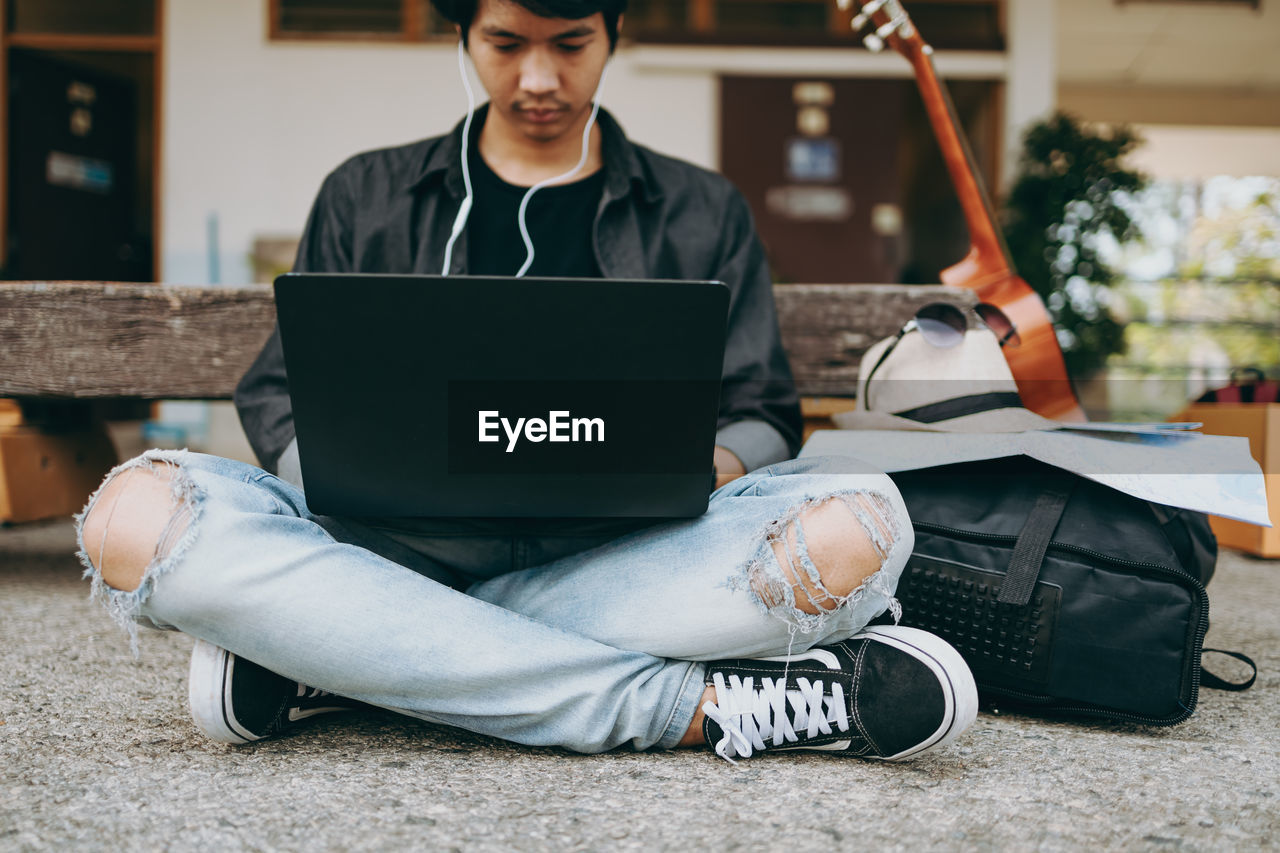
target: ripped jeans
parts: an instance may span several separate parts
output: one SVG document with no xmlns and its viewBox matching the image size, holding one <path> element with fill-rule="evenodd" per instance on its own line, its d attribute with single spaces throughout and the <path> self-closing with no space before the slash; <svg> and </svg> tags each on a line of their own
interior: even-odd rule
<svg viewBox="0 0 1280 853">
<path fill-rule="evenodd" d="M 717 490 L 700 518 L 621 528 L 611 521 L 513 522 L 453 519 L 341 520 L 310 514 L 300 489 L 248 464 L 193 453 L 154 451 L 118 467 L 107 479 L 134 465 L 172 466 L 173 516 L 136 591 L 113 589 L 93 567 L 101 543 L 79 541 L 94 593 L 136 639 L 136 623 L 184 632 L 228 649 L 293 680 L 418 718 L 530 745 L 556 745 L 580 752 L 600 752 L 628 743 L 637 749 L 674 747 L 688 729 L 704 690 L 705 660 L 786 654 L 848 638 L 888 608 L 899 615 L 893 593 L 914 541 L 906 510 L 892 481 L 856 460 L 832 456 L 792 460 L 749 473 Z M 788 554 L 822 593 L 797 517 L 804 508 L 839 498 L 883 558 L 882 567 L 849 595 L 816 602 L 810 589 L 789 583 L 781 571 L 772 546 L 797 527 Z M 795 607 L 797 591 L 822 606 L 812 615 Z"/>
</svg>

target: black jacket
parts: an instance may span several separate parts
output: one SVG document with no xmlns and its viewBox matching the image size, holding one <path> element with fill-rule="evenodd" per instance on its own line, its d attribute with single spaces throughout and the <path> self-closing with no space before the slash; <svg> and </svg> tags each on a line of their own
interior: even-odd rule
<svg viewBox="0 0 1280 853">
<path fill-rule="evenodd" d="M 602 109 L 598 118 L 602 133 L 605 186 L 594 224 L 595 257 L 605 277 L 720 280 L 731 287 L 730 310 L 717 441 L 738 456 L 749 470 L 793 456 L 799 448 L 801 419 L 791 372 L 780 343 L 768 266 L 745 200 L 724 177 L 631 143 L 613 118 Z M 308 220 L 294 268 L 298 272 L 440 273 L 447 238 L 465 193 L 460 161 L 461 123 L 449 134 L 402 146 L 359 154 L 338 167 L 323 183 Z M 247 436 L 262 465 L 272 472 L 295 435 L 278 327 L 237 387 L 234 399 Z M 454 245 L 450 273 L 465 274 L 467 254 L 465 230 Z M 486 114 L 484 107 L 475 115 L 480 127 Z"/>
</svg>

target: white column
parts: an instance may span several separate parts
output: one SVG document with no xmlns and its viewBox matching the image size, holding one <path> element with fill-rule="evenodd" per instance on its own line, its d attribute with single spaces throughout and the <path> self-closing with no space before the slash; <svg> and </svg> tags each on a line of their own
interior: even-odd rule
<svg viewBox="0 0 1280 853">
<path fill-rule="evenodd" d="M 1056 106 L 1056 79 L 1057 73 L 1055 0 L 1006 0 L 1006 47 L 1008 60 L 1004 102 L 1003 145 L 999 193 L 1007 189 L 1016 170 L 1022 135 L 1029 125 L 1048 116 Z"/>
</svg>

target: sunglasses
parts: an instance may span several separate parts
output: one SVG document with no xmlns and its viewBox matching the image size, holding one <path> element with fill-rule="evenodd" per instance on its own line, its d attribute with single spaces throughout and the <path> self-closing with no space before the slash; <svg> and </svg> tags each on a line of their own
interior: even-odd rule
<svg viewBox="0 0 1280 853">
<path fill-rule="evenodd" d="M 936 348 L 951 348 L 961 343 L 964 339 L 968 326 L 965 312 L 955 304 L 937 302 L 923 305 L 897 333 L 894 339 L 880 355 L 868 374 L 864 385 L 866 397 L 865 408 L 870 412 L 871 379 L 906 334 L 917 330 L 927 342 Z M 988 329 L 995 335 L 1001 348 L 1020 346 L 1021 339 L 1012 321 L 997 307 L 989 303 L 980 303 L 972 307 L 974 312 Z"/>
</svg>

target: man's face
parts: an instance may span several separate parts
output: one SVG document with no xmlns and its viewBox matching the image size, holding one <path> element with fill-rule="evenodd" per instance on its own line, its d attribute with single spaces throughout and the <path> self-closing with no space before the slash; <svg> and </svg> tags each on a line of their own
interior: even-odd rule
<svg viewBox="0 0 1280 853">
<path fill-rule="evenodd" d="M 496 119 L 517 136 L 535 142 L 552 142 L 573 131 L 580 134 L 610 51 L 602 12 L 587 18 L 572 20 L 539 17 L 511 0 L 480 0 L 469 33 L 469 51 L 481 82 L 491 97 L 490 119 Z"/>
</svg>

